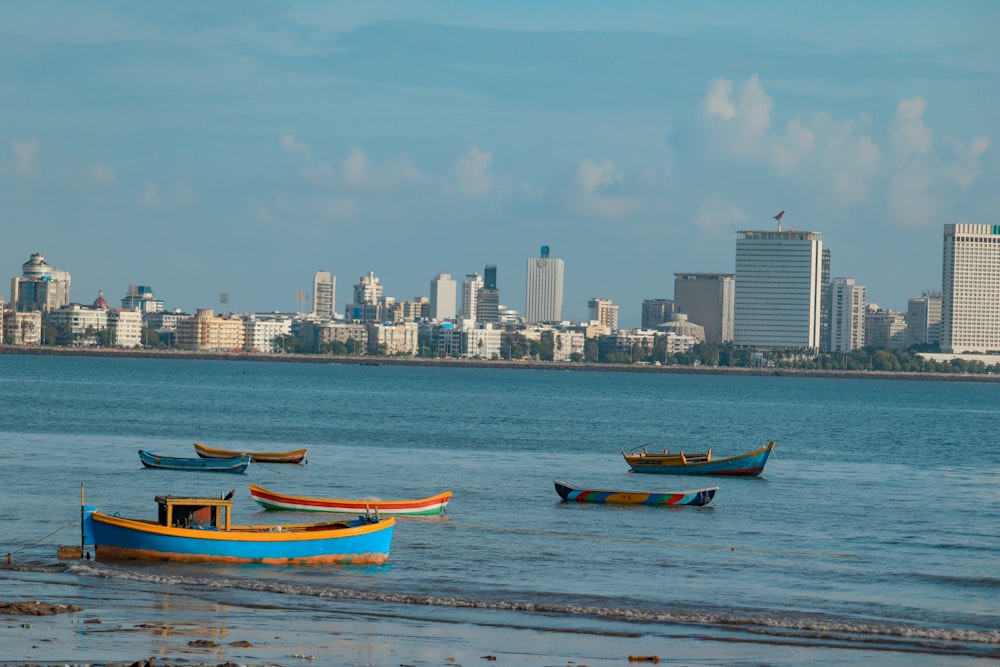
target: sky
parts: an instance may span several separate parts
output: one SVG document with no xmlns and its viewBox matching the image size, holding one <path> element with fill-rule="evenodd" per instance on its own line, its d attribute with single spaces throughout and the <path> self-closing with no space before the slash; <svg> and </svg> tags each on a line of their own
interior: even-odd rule
<svg viewBox="0 0 1000 667">
<path fill-rule="evenodd" d="M 341 313 L 360 277 L 374 271 L 388 296 L 403 300 L 430 295 L 430 282 L 440 271 L 461 279 L 496 264 L 501 303 L 524 313 L 526 263 L 544 245 L 565 262 L 564 319 L 587 320 L 589 299 L 606 297 L 619 306 L 621 326 L 639 326 L 642 300 L 673 297 L 674 272 L 734 272 L 737 231 L 777 228 L 773 216 L 784 210 L 783 229 L 821 232 L 834 275 L 866 285 L 869 302 L 905 312 L 907 299 L 940 289 L 943 224 L 1000 224 L 1000 39 L 1000 2 L 861 1 L 495 2 L 63 2 L 11 0 L 0 5 L 0 274 L 13 279 L 33 252 L 72 276 L 71 301 L 90 305 L 101 290 L 114 307 L 132 284 L 148 285 L 168 309 L 266 313 L 309 310 L 313 274 L 327 270 L 337 277 L 337 308 Z"/>
</svg>

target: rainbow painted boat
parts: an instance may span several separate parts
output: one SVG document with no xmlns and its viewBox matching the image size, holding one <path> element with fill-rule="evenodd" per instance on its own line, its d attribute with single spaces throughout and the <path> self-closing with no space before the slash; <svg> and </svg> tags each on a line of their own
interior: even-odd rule
<svg viewBox="0 0 1000 667">
<path fill-rule="evenodd" d="M 377 511 L 380 515 L 401 516 L 423 516 L 436 515 L 443 512 L 451 498 L 452 492 L 448 491 L 422 499 L 414 500 L 349 499 L 318 498 L 289 495 L 268 490 L 251 483 L 249 487 L 252 498 L 266 510 L 343 513 L 353 514 Z"/>
<path fill-rule="evenodd" d="M 687 491 L 672 492 L 668 491 L 626 491 L 586 489 L 564 482 L 554 481 L 556 491 L 563 500 L 569 502 L 616 504 L 641 505 L 688 505 L 701 506 L 709 504 L 713 499 L 718 487 L 711 487 Z"/>
<path fill-rule="evenodd" d="M 713 459 L 711 448 L 706 453 L 686 454 L 682 451 L 672 454 L 665 448 L 662 453 L 650 452 L 645 448 L 637 452 L 634 448 L 631 453 L 621 452 L 633 472 L 663 474 L 692 475 L 758 476 L 762 471 L 776 442 L 770 441 L 767 445 L 755 451 L 727 458 Z"/>
<path fill-rule="evenodd" d="M 88 558 L 92 548 L 95 560 L 127 560 L 191 562 L 254 563 L 273 565 L 326 564 L 371 564 L 388 561 L 395 519 L 391 517 L 380 519 L 377 514 L 336 521 L 301 524 L 239 526 L 231 524 L 232 500 L 191 497 L 155 496 L 159 514 L 156 520 L 135 519 L 103 514 L 91 506 L 82 505 L 82 549 Z"/>
</svg>

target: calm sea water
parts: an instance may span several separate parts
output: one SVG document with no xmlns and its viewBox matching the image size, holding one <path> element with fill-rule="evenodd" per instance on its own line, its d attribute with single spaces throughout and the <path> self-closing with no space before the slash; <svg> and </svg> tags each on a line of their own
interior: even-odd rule
<svg viewBox="0 0 1000 667">
<path fill-rule="evenodd" d="M 297 623 L 321 613 L 358 613 L 439 623 L 525 628 L 592 636 L 633 637 L 644 646 L 685 638 L 794 648 L 776 663 L 800 664 L 803 651 L 827 650 L 836 664 L 976 664 L 1000 659 L 1000 384 L 773 377 L 751 377 L 131 359 L 58 358 L 0 355 L 0 550 L 14 553 L 15 570 L 0 571 L 6 598 L 16 585 L 45 597 L 46 586 L 76 602 L 177 592 L 214 604 L 271 615 L 276 623 Z M 445 518 L 398 521 L 388 565 L 340 568 L 80 563 L 55 559 L 57 546 L 77 543 L 80 490 L 103 512 L 153 518 L 155 494 L 218 494 L 236 487 L 235 521 L 245 523 L 303 520 L 303 515 L 262 512 L 248 495 L 247 482 L 294 494 L 339 497 L 416 498 L 450 489 L 455 493 Z M 778 445 L 762 477 L 751 479 L 673 477 L 630 473 L 619 451 L 642 445 L 697 451 L 712 447 L 715 457 L 743 453 L 774 439 Z M 307 466 L 253 465 L 245 476 L 142 470 L 135 450 L 194 457 L 193 441 L 231 449 L 282 450 L 309 447 Z M 719 485 L 714 502 L 705 508 L 661 508 L 563 504 L 554 492 L 553 479 L 599 488 L 667 491 Z"/>
</svg>

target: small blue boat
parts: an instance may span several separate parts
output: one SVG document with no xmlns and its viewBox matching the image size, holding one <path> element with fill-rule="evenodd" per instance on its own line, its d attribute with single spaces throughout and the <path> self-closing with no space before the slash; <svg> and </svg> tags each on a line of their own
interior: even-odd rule
<svg viewBox="0 0 1000 667">
<path fill-rule="evenodd" d="M 104 514 L 92 506 L 82 505 L 82 549 L 89 559 L 92 549 L 95 560 L 131 560 L 191 563 L 255 563 L 271 565 L 341 564 L 375 564 L 387 562 L 395 519 L 366 515 L 350 519 L 303 524 L 263 525 L 235 525 L 231 523 L 232 500 L 228 498 L 157 496 L 158 514 L 156 520 L 136 519 Z"/>
<path fill-rule="evenodd" d="M 247 454 L 225 459 L 188 458 L 161 456 L 145 450 L 138 450 L 139 458 L 143 465 L 148 468 L 191 471 L 244 473 L 252 460 L 251 454 Z"/>
</svg>

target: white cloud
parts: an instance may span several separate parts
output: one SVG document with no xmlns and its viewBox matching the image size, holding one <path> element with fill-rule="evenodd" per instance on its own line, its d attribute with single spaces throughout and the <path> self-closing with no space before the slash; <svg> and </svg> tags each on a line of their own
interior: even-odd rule
<svg viewBox="0 0 1000 667">
<path fill-rule="evenodd" d="M 964 189 L 968 188 L 980 174 L 979 158 L 984 154 L 989 147 L 989 141 L 987 137 L 976 137 L 969 145 L 959 144 L 955 149 L 956 161 L 943 169 L 946 177 Z"/>
<path fill-rule="evenodd" d="M 187 183 L 177 182 L 169 195 L 165 196 L 157 185 L 150 181 L 146 181 L 137 199 L 138 206 L 146 209 L 162 211 L 182 209 L 194 200 L 194 191 Z"/>
<path fill-rule="evenodd" d="M 353 148 L 341 165 L 345 184 L 349 189 L 359 191 L 388 192 L 406 188 L 425 186 L 432 180 L 411 164 L 407 158 L 399 157 L 389 163 L 377 165 L 360 148 Z"/>
<path fill-rule="evenodd" d="M 86 167 L 86 174 L 89 181 L 95 184 L 105 186 L 115 185 L 117 177 L 113 168 L 103 163 L 96 163 Z"/>
<path fill-rule="evenodd" d="M 14 171 L 17 176 L 23 179 L 31 179 L 38 178 L 42 173 L 42 167 L 38 157 L 41 147 L 41 141 L 35 137 L 32 137 L 23 141 L 13 139 L 9 142 L 14 155 Z"/>
<path fill-rule="evenodd" d="M 286 133 L 281 135 L 280 140 L 280 145 L 283 151 L 290 154 L 297 155 L 304 155 L 308 153 L 308 147 L 305 145 L 297 141 L 293 134 Z"/>
<path fill-rule="evenodd" d="M 774 101 L 766 95 L 757 76 L 753 75 L 747 80 L 734 89 L 734 82 L 721 78 L 713 79 L 709 87 L 709 92 L 703 103 L 706 114 L 710 120 L 716 122 L 724 146 L 734 155 L 755 158 L 764 147 L 761 143 L 767 132 L 770 125 L 770 114 Z"/>
<path fill-rule="evenodd" d="M 577 213 L 584 216 L 612 220 L 620 220 L 628 217 L 641 209 L 641 201 L 635 197 L 613 194 L 609 190 L 624 183 L 624 173 L 614 162 L 609 160 L 599 164 L 586 158 L 579 166 L 576 179 L 577 189 L 570 207 Z"/>
<path fill-rule="evenodd" d="M 927 104 L 921 97 L 913 97 L 903 100 L 898 104 L 890 135 L 890 146 L 894 160 L 898 163 L 905 163 L 910 160 L 916 155 L 925 155 L 930 152 L 933 142 L 933 138 L 929 129 L 924 125 L 922 117 Z"/>
<path fill-rule="evenodd" d="M 705 111 L 708 116 L 719 116 L 726 120 L 732 120 L 736 115 L 736 110 L 730 99 L 733 88 L 733 81 L 718 77 L 711 81 L 709 88 L 709 92 L 703 103 Z"/>
<path fill-rule="evenodd" d="M 467 154 L 456 159 L 452 167 L 452 172 L 456 180 L 456 187 L 460 195 L 468 197 L 482 197 L 491 191 L 494 187 L 494 177 L 488 172 L 493 160 L 493 153 L 489 151 L 484 151 L 476 147 L 471 147 Z"/>
<path fill-rule="evenodd" d="M 717 238 L 730 238 L 735 228 L 749 219 L 746 213 L 739 207 L 718 199 L 710 199 L 700 206 L 694 217 L 694 224 Z"/>
</svg>

